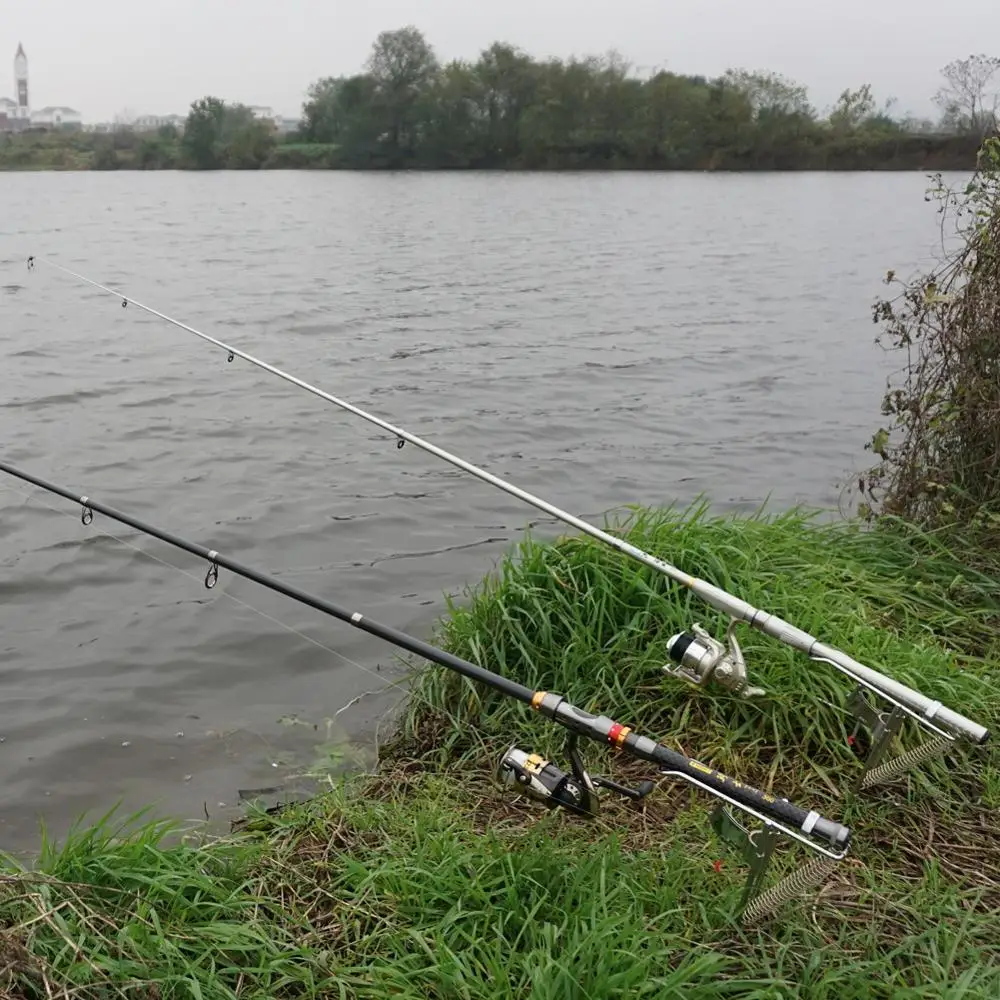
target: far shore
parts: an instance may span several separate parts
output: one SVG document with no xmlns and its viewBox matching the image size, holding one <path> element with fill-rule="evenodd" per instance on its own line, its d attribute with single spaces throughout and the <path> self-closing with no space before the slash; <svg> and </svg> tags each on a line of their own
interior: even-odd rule
<svg viewBox="0 0 1000 1000">
<path fill-rule="evenodd" d="M 620 171 L 645 172 L 913 172 L 974 171 L 979 143 L 973 136 L 900 134 L 885 136 L 849 136 L 784 151 L 712 149 L 689 158 L 665 160 L 652 155 L 639 158 L 606 146 L 564 148 L 556 146 L 534 155 L 457 160 L 451 156 L 411 156 L 375 148 L 362 155 L 336 144 L 304 141 L 298 137 L 274 138 L 251 150 L 223 151 L 207 169 L 324 170 L 380 171 L 574 172 Z M 156 132 L 123 131 L 109 134 L 74 131 L 0 135 L 0 171 L 178 170 L 201 169 L 187 154 L 182 135 L 173 129 Z"/>
</svg>

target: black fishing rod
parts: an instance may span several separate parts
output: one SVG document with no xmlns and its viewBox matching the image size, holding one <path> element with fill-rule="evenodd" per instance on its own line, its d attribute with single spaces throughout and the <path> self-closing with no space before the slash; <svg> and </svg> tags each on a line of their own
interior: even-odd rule
<svg viewBox="0 0 1000 1000">
<path fill-rule="evenodd" d="M 32 256 L 26 260 L 30 270 L 39 262 L 120 300 L 123 307 L 131 305 L 226 352 L 229 363 L 238 357 L 394 435 L 400 448 L 408 442 L 632 558 L 685 587 L 730 619 L 723 643 L 695 624 L 691 631 L 671 637 L 665 651 L 674 665 L 662 668 L 668 673 L 700 686 L 714 683 L 746 697 L 763 694 L 763 689 L 750 686 L 746 662 L 735 634 L 736 625 L 744 623 L 806 654 L 811 662 L 828 664 L 857 685 L 848 704 L 858 726 L 867 725 L 873 742 L 856 785 L 864 789 L 890 779 L 952 747 L 959 739 L 980 745 L 990 737 L 987 728 L 936 700 L 864 664 L 784 620 L 690 574 L 612 534 L 394 424 L 254 356 L 90 278 L 45 258 Z M 884 760 L 891 742 L 906 719 L 930 734 L 932 738 L 892 759 Z M 870 702 L 871 696 L 889 706 L 888 713 Z"/>
<path fill-rule="evenodd" d="M 208 567 L 204 582 L 209 590 L 217 584 L 220 567 L 491 688 L 530 707 L 569 731 L 567 753 L 572 770 L 568 774 L 538 755 L 511 748 L 501 758 L 499 774 L 504 783 L 529 796 L 583 815 L 595 815 L 599 809 L 597 789 L 603 786 L 637 801 L 645 797 L 654 787 L 650 780 L 633 789 L 586 772 L 576 747 L 579 735 L 655 765 L 663 775 L 679 778 L 763 822 L 767 863 L 776 833 L 787 835 L 822 856 L 807 875 L 795 873 L 754 900 L 759 911 L 762 902 L 776 905 L 832 870 L 830 863 L 845 857 L 852 836 L 849 827 L 730 777 L 602 715 L 590 714 L 551 692 L 537 691 L 368 617 L 290 585 L 202 545 L 190 541 L 1 461 L 0 471 L 81 506 L 81 523 L 90 525 L 96 512 L 207 561 Z M 755 838 L 743 845 L 746 852 L 752 843 L 757 863 L 744 896 L 746 902 L 763 869 L 760 863 L 761 845 Z M 715 823 L 720 830 L 726 819 L 717 814 Z M 729 836 L 735 822 L 728 816 Z"/>
</svg>

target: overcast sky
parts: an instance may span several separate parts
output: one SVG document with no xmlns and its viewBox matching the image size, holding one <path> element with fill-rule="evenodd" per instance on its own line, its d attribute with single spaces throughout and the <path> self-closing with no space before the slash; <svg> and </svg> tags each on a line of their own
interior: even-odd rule
<svg viewBox="0 0 1000 1000">
<path fill-rule="evenodd" d="M 771 68 L 808 86 L 812 103 L 824 111 L 844 87 L 871 82 L 879 102 L 892 95 L 899 100 L 896 110 L 928 115 L 943 64 L 979 51 L 1000 55 L 1000 0 L 721 0 L 336 0 L 9 0 L 0 7 L 0 96 L 13 96 L 13 57 L 19 41 L 28 53 L 31 106 L 65 104 L 82 112 L 85 121 L 109 120 L 125 107 L 139 113 L 185 113 L 191 101 L 209 94 L 250 104 L 270 105 L 279 113 L 298 115 L 307 85 L 318 77 L 359 71 L 378 32 L 412 24 L 422 30 L 441 58 L 473 57 L 494 40 L 508 41 L 539 57 L 595 54 L 614 48 L 638 67 L 662 66 L 675 71 L 714 75 L 730 67 Z"/>
</svg>

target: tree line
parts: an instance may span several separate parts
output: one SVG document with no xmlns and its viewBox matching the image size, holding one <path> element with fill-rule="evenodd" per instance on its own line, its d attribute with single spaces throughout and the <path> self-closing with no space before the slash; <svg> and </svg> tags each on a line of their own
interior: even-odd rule
<svg viewBox="0 0 1000 1000">
<path fill-rule="evenodd" d="M 311 85 L 303 111 L 302 141 L 335 148 L 338 161 L 354 167 L 518 168 L 613 167 L 665 169 L 773 169 L 849 165 L 854 161 L 895 155 L 906 146 L 905 140 L 951 137 L 979 140 L 996 126 L 1000 87 L 1000 60 L 982 55 L 956 61 L 943 70 L 944 82 L 936 100 L 943 115 L 938 123 L 893 118 L 890 101 L 879 107 L 868 84 L 844 90 L 834 107 L 822 117 L 810 104 L 806 88 L 775 73 L 733 69 L 714 79 L 662 71 L 641 79 L 620 56 L 537 60 L 509 44 L 494 43 L 473 62 L 459 60 L 441 64 L 423 34 L 413 26 L 379 34 L 362 74 L 324 78 Z"/>
<path fill-rule="evenodd" d="M 640 78 L 620 55 L 538 60 L 510 44 L 495 42 L 474 61 L 441 62 L 419 29 L 409 26 L 378 35 L 362 73 L 318 79 L 309 88 L 298 133 L 280 138 L 246 107 L 208 96 L 193 103 L 182 131 L 167 127 L 154 134 L 127 133 L 73 140 L 73 153 L 47 151 L 44 140 L 36 140 L 35 151 L 0 148 L 0 166 L 17 155 L 29 166 L 50 155 L 67 167 L 86 160 L 92 167 L 227 169 L 279 168 L 570 169 L 771 169 L 971 168 L 983 137 L 996 130 L 1000 105 L 1000 59 L 979 54 L 954 61 L 942 70 L 942 85 L 934 99 L 941 114 L 937 121 L 894 117 L 891 100 L 878 105 L 869 84 L 843 90 L 834 107 L 822 114 L 810 104 L 806 87 L 773 72 L 732 69 L 715 78 L 661 71 Z"/>
</svg>

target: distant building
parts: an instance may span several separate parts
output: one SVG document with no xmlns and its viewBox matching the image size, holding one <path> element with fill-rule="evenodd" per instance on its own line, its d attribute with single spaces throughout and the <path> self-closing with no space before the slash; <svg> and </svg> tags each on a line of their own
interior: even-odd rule
<svg viewBox="0 0 1000 1000">
<path fill-rule="evenodd" d="M 15 99 L 0 98 L 0 131 L 11 131 L 29 128 L 79 128 L 83 122 L 80 112 L 66 106 L 51 106 L 32 111 L 29 104 L 28 70 L 27 57 L 20 42 L 14 59 Z"/>
<path fill-rule="evenodd" d="M 14 59 L 15 79 L 15 89 L 17 106 L 16 117 L 23 120 L 30 119 L 28 84 L 28 72 L 27 57 L 20 42 Z"/>
<path fill-rule="evenodd" d="M 28 71 L 27 60 L 23 45 L 19 43 L 14 59 L 15 98 L 0 98 L 0 131 L 13 131 L 29 127 L 31 123 L 28 86 Z"/>
<path fill-rule="evenodd" d="M 169 126 L 182 130 L 186 122 L 186 116 L 174 114 L 167 115 L 138 115 L 130 126 L 137 131 L 154 131 L 162 127 Z"/>
<path fill-rule="evenodd" d="M 31 125 L 55 128 L 79 128 L 82 124 L 82 117 L 79 111 L 65 106 L 50 106 L 31 112 Z"/>
<path fill-rule="evenodd" d="M 255 118 L 271 123 L 279 131 L 289 131 L 298 126 L 298 120 L 289 118 L 285 116 L 275 113 L 272 107 L 248 105 L 248 108 Z"/>
<path fill-rule="evenodd" d="M 298 128 L 300 123 L 299 119 L 295 119 L 275 113 L 271 106 L 262 106 L 246 105 L 256 119 L 269 123 L 278 133 L 286 134 Z"/>
</svg>

